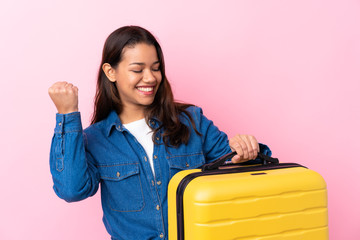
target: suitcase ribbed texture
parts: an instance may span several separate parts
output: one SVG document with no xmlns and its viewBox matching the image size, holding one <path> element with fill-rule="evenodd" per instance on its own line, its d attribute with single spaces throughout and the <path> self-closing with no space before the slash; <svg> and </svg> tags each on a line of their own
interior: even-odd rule
<svg viewBox="0 0 360 240">
<path fill-rule="evenodd" d="M 237 239 L 248 240 L 328 240 L 327 203 L 326 185 L 323 179 L 318 173 L 303 167 L 292 167 L 288 168 L 235 173 L 197 176 L 188 183 L 183 193 L 183 208 L 182 215 L 184 227 L 183 239 L 188 240 L 212 239 L 233 240 Z M 188 175 L 195 172 L 200 172 L 200 170 L 188 170 L 179 173 L 173 177 L 169 185 L 169 240 L 178 239 L 176 200 L 177 185 Z"/>
</svg>

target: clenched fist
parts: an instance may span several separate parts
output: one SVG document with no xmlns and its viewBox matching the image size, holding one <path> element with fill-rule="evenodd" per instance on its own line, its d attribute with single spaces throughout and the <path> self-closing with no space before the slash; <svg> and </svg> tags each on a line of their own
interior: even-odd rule
<svg viewBox="0 0 360 240">
<path fill-rule="evenodd" d="M 49 88 L 48 92 L 58 111 L 58 113 L 63 114 L 74 112 L 78 111 L 78 88 L 72 84 L 67 82 L 56 82 Z"/>
</svg>

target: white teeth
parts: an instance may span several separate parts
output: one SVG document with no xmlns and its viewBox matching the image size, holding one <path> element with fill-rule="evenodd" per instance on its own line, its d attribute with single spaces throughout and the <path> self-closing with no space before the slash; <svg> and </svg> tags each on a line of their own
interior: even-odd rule
<svg viewBox="0 0 360 240">
<path fill-rule="evenodd" d="M 153 91 L 154 88 L 152 87 L 138 87 L 139 90 L 144 92 L 148 92 Z"/>
</svg>

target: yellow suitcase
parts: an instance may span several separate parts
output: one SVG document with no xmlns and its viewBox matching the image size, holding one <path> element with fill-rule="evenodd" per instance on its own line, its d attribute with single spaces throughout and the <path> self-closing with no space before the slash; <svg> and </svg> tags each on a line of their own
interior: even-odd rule
<svg viewBox="0 0 360 240">
<path fill-rule="evenodd" d="M 259 154 L 265 163 L 254 166 L 232 165 L 228 166 L 222 165 L 226 160 L 231 158 L 235 153 L 231 153 L 212 163 L 204 165 L 202 169 L 185 170 L 178 173 L 170 180 L 168 191 L 169 240 L 288 240 L 328 240 L 328 234 L 327 195 L 326 184 L 323 178 L 317 173 L 298 164 L 290 163 L 279 163 L 272 158 Z"/>
</svg>

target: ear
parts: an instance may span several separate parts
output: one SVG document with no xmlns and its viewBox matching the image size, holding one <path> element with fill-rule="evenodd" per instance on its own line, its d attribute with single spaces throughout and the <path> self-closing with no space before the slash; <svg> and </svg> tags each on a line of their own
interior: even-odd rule
<svg viewBox="0 0 360 240">
<path fill-rule="evenodd" d="M 114 67 L 113 69 L 112 67 L 109 63 L 105 63 L 102 65 L 102 69 L 107 77 L 111 82 L 116 82 L 115 71 Z"/>
</svg>

